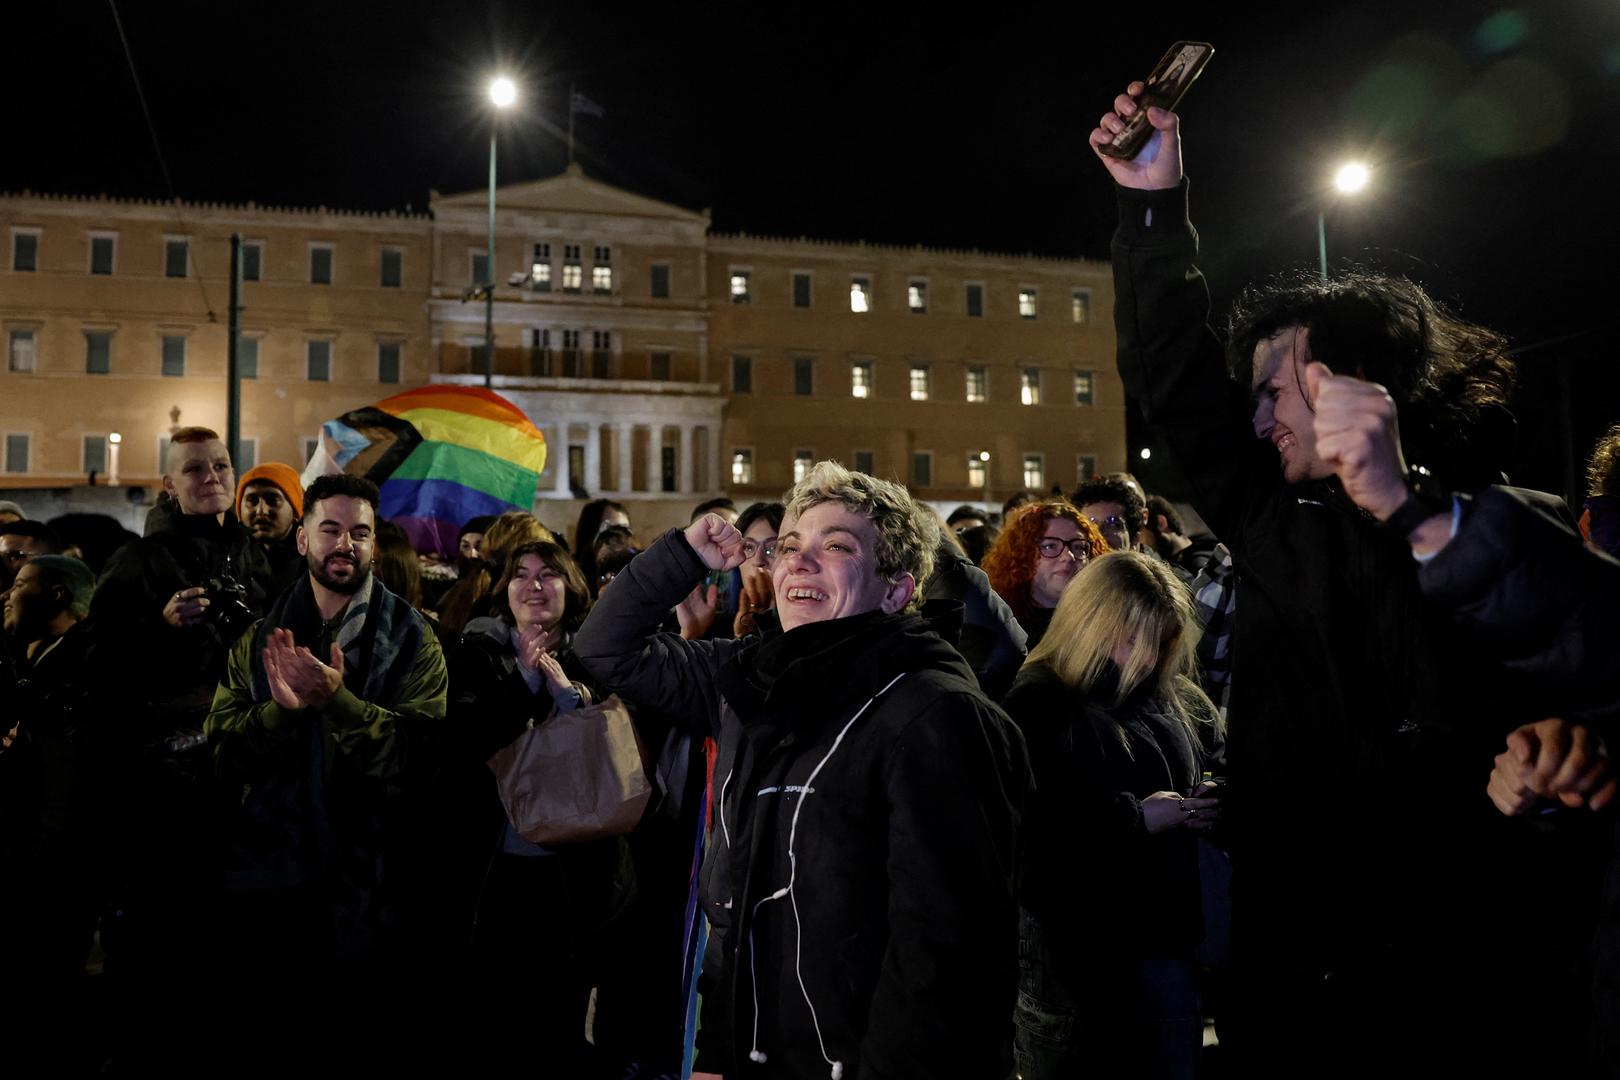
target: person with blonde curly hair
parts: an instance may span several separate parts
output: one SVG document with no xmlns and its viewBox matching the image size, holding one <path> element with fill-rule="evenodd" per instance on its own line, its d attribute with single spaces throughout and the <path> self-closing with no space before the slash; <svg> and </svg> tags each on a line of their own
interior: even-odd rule
<svg viewBox="0 0 1620 1080">
<path fill-rule="evenodd" d="M 1032 651 L 1045 634 L 1062 593 L 1078 573 L 1091 559 L 1111 550 L 1099 530 L 1066 500 L 1054 499 L 1021 506 L 1011 515 L 981 565 L 996 592 L 1005 600 L 1028 636 L 1028 646 Z"/>
</svg>

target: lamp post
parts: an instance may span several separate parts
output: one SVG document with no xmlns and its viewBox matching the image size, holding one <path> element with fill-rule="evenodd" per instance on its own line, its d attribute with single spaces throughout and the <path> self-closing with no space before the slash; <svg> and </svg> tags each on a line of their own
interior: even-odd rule
<svg viewBox="0 0 1620 1080">
<path fill-rule="evenodd" d="M 510 78 L 502 76 L 492 80 L 488 88 L 489 99 L 497 111 L 491 117 L 488 191 L 488 222 L 484 287 L 486 303 L 484 370 L 484 384 L 487 389 L 492 387 L 494 341 L 493 318 L 493 292 L 495 285 L 495 227 L 497 148 L 497 125 L 499 113 L 513 104 L 516 99 L 516 86 Z"/>
<path fill-rule="evenodd" d="M 983 496 L 986 506 L 986 514 L 992 512 L 993 508 L 990 504 L 990 454 L 988 450 L 981 450 L 978 455 L 979 460 L 982 464 L 983 482 Z"/>
<path fill-rule="evenodd" d="M 1357 194 L 1364 190 L 1370 179 L 1370 169 L 1362 162 L 1349 162 L 1340 166 L 1334 175 L 1333 186 L 1338 193 L 1346 195 Z M 1325 227 L 1325 207 L 1319 209 L 1318 220 L 1319 269 L 1322 280 L 1328 280 L 1328 266 Z"/>
<path fill-rule="evenodd" d="M 107 436 L 108 441 L 107 484 L 115 487 L 119 482 L 119 460 L 122 438 L 121 433 L 114 431 Z"/>
</svg>

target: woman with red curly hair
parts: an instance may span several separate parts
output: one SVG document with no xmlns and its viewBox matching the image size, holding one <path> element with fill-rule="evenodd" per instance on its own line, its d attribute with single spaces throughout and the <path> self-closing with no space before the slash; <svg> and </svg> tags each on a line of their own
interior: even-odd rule
<svg viewBox="0 0 1620 1080">
<path fill-rule="evenodd" d="M 1100 531 L 1066 500 L 1058 499 L 1027 504 L 1012 513 L 981 565 L 993 588 L 1007 603 L 1028 636 L 1028 647 L 1032 650 L 1044 635 L 1064 589 L 1090 560 L 1110 550 Z"/>
</svg>

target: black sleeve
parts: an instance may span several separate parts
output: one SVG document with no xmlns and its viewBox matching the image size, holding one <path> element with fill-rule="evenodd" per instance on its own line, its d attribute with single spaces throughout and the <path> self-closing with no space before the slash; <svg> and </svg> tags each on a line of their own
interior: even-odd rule
<svg viewBox="0 0 1620 1080">
<path fill-rule="evenodd" d="M 1464 519 L 1455 538 L 1419 571 L 1419 582 L 1427 599 L 1450 610 L 1459 624 L 1471 630 L 1493 659 L 1529 679 L 1548 694 L 1548 707 L 1582 716 L 1613 715 L 1620 705 L 1620 563 L 1589 548 L 1553 514 L 1511 490 L 1491 487 L 1464 501 Z"/>
<path fill-rule="evenodd" d="M 604 591 L 574 639 L 574 653 L 606 692 L 618 693 L 628 704 L 658 709 L 684 729 L 695 734 L 709 734 L 719 719 L 719 698 L 714 675 L 733 654 L 737 644 L 729 639 L 688 641 L 657 629 L 670 610 L 694 588 L 708 571 L 679 530 L 672 529 L 631 561 Z"/>
<path fill-rule="evenodd" d="M 1274 452 L 1253 436 L 1247 393 L 1229 378 L 1220 341 L 1209 327 L 1210 300 L 1204 278 L 1195 265 L 1199 240 L 1187 217 L 1187 186 L 1153 192 L 1116 188 L 1121 219 L 1112 244 L 1118 369 L 1127 392 L 1137 403 L 1148 425 L 1165 443 L 1194 490 L 1193 503 L 1215 534 L 1236 543 L 1247 505 L 1261 487 L 1280 483 Z"/>
</svg>

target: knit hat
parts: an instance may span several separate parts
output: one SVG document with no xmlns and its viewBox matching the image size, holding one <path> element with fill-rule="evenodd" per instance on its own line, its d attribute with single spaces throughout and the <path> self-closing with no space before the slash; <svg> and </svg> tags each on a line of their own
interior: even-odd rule
<svg viewBox="0 0 1620 1080">
<path fill-rule="evenodd" d="M 26 513 L 18 503 L 7 500 L 0 500 L 0 513 L 12 513 L 16 515 L 21 519 L 26 519 Z"/>
<path fill-rule="evenodd" d="M 303 518 L 303 489 L 299 473 L 288 465 L 276 461 L 254 467 L 242 475 L 238 484 L 235 500 L 236 513 L 240 516 L 243 494 L 248 484 L 257 481 L 269 482 L 281 490 L 288 500 L 293 510 L 295 521 Z"/>
</svg>

